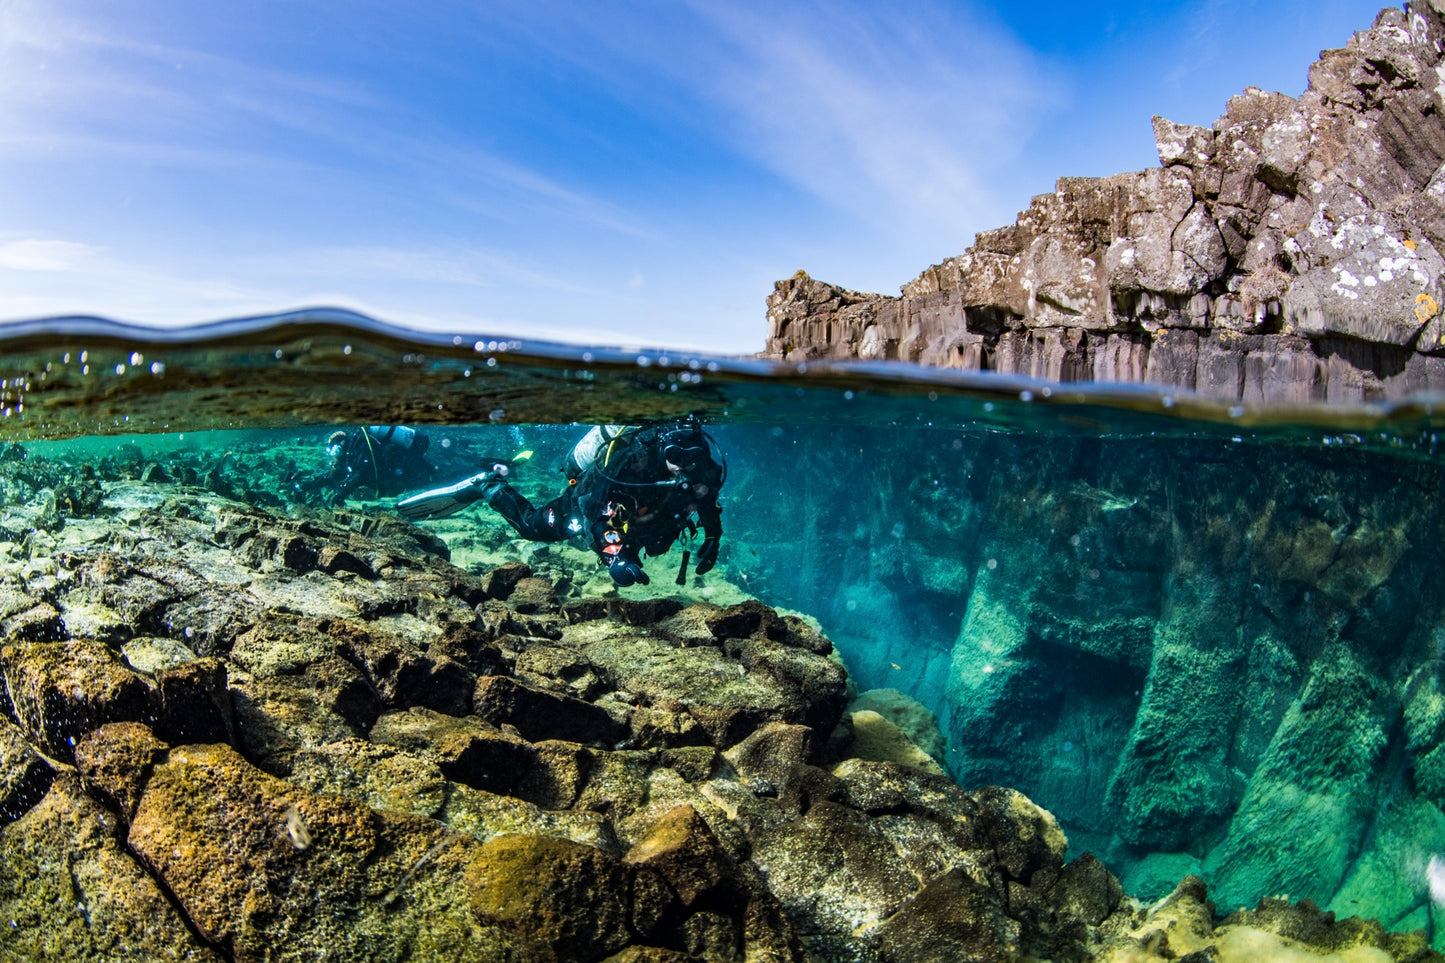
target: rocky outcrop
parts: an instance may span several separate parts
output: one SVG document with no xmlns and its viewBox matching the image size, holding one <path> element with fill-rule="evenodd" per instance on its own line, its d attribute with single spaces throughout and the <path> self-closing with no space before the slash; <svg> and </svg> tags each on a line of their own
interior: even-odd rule
<svg viewBox="0 0 1445 963">
<path fill-rule="evenodd" d="M 1161 167 L 1102 178 L 1062 178 L 1053 193 L 1036 197 L 1014 226 L 980 233 L 969 251 L 929 268 L 894 297 L 860 293 L 798 275 L 778 283 L 768 302 L 767 356 L 786 359 L 897 359 L 930 365 L 1021 374 L 1056 381 L 1142 382 L 1250 403 L 1322 401 L 1342 403 L 1445 389 L 1445 107 L 1441 77 L 1445 8 L 1435 0 L 1414 0 L 1404 10 L 1389 8 L 1342 49 L 1326 51 L 1310 70 L 1308 90 L 1297 99 L 1252 88 L 1234 99 L 1211 129 L 1153 120 Z"/>
</svg>

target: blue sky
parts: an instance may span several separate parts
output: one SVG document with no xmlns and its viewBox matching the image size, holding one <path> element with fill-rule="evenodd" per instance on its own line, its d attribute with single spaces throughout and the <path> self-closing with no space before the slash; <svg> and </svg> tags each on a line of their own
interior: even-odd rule
<svg viewBox="0 0 1445 963">
<path fill-rule="evenodd" d="M 1004 225 L 1060 175 L 1102 175 L 1157 165 L 1149 117 L 1209 125 L 1248 84 L 1299 95 L 1320 49 L 1341 46 L 1379 11 L 1373 0 L 1197 0 L 1186 2 L 689 2 L 580 3 L 567 0 L 396 3 L 379 0 L 0 0 L 0 320 L 86 312 L 149 325 L 199 322 L 326 303 L 410 326 L 591 342 L 752 353 L 764 345 L 764 297 L 796 268 L 849 287 L 892 293 L 927 266 L 966 249 L 976 231 Z"/>
</svg>

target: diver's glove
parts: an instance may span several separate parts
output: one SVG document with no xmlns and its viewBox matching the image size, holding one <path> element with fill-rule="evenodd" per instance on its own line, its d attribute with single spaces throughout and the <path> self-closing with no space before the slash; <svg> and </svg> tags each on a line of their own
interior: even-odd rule
<svg viewBox="0 0 1445 963">
<path fill-rule="evenodd" d="M 697 553 L 697 563 L 695 569 L 697 575 L 704 575 L 715 566 L 717 560 L 719 541 L 716 537 L 708 537 L 702 542 Z"/>
<path fill-rule="evenodd" d="M 638 562 L 627 559 L 621 556 L 616 556 L 607 568 L 616 586 L 625 587 L 638 583 L 645 585 L 650 584 L 650 579 Z"/>
</svg>

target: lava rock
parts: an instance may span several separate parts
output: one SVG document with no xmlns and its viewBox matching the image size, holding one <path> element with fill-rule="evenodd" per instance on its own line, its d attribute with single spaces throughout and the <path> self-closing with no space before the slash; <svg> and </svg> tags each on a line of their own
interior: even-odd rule
<svg viewBox="0 0 1445 963">
<path fill-rule="evenodd" d="M 0 647 L 0 667 L 17 720 L 27 739 L 50 755 L 65 762 L 73 761 L 75 743 L 81 736 L 107 722 L 152 720 L 157 712 L 157 693 L 145 678 L 131 670 L 115 652 L 101 643 L 85 640 L 57 642 L 20 642 Z"/>
</svg>

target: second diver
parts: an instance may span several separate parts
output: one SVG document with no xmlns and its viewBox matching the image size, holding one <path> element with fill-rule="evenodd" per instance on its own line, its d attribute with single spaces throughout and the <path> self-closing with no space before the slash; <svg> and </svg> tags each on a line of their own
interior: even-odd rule
<svg viewBox="0 0 1445 963">
<path fill-rule="evenodd" d="M 411 520 L 445 517 L 482 498 L 524 538 L 548 543 L 583 537 L 619 587 L 649 583 L 641 557 L 665 554 L 680 536 L 689 539 L 701 531 L 695 570 L 700 576 L 715 567 L 722 530 L 718 494 L 726 476 L 725 462 L 699 420 L 689 419 L 644 426 L 605 425 L 592 428 L 573 448 L 564 467 L 568 488 L 543 506 L 535 507 L 506 481 L 511 463 L 496 461 L 484 472 L 455 484 L 405 498 L 396 505 L 398 513 Z M 685 582 L 689 551 L 684 554 L 677 584 Z"/>
</svg>

